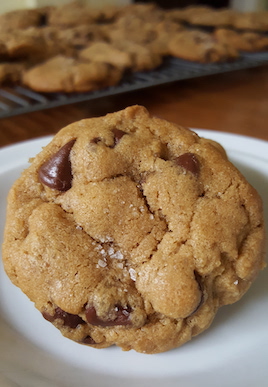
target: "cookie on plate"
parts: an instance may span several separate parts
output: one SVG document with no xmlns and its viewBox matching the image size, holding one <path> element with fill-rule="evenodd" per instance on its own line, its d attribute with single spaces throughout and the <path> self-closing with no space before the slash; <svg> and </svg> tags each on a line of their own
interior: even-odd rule
<svg viewBox="0 0 268 387">
<path fill-rule="evenodd" d="M 116 344 L 124 350 L 132 349 L 144 353 L 158 353 L 177 347 L 209 327 L 219 307 L 237 301 L 248 289 L 264 265 L 264 224 L 261 198 L 255 190 L 228 160 L 221 146 L 212 141 L 201 138 L 190 130 L 149 115 L 145 107 L 133 106 L 121 111 L 97 118 L 86 119 L 72 124 L 61 130 L 53 139 L 32 161 L 31 165 L 14 184 L 9 194 L 3 249 L 3 262 L 8 276 L 35 304 L 36 308 L 68 338 L 95 348 L 103 348 Z"/>
</svg>

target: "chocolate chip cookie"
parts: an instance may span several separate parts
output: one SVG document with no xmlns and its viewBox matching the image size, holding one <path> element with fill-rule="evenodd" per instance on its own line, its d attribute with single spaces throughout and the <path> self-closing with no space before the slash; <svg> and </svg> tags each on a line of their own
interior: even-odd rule
<svg viewBox="0 0 268 387">
<path fill-rule="evenodd" d="M 121 40 L 113 43 L 113 46 L 121 50 L 122 50 L 130 56 L 131 64 L 130 68 L 133 72 L 140 71 L 146 71 L 154 69 L 161 65 L 163 61 L 163 57 L 158 51 L 158 46 L 155 48 L 152 44 L 144 45 L 127 40 Z"/>
<path fill-rule="evenodd" d="M 7 12 L 0 15 L 0 33 L 11 32 L 15 30 L 23 30 L 31 27 L 38 26 L 42 26 L 49 12 L 49 7 L 43 7 L 45 8 L 29 9 L 24 9 Z"/>
<path fill-rule="evenodd" d="M 263 31 L 268 31 L 268 11 L 264 11 L 260 12 L 251 12 L 237 13 L 237 14 L 233 21 L 232 26 L 237 29 L 242 30 L 247 30 L 260 31 L 265 32 Z"/>
<path fill-rule="evenodd" d="M 187 22 L 193 25 L 199 26 L 210 27 L 226 27 L 231 26 L 234 19 L 237 13 L 234 10 L 230 9 L 223 9 L 217 10 L 211 9 L 206 12 L 193 13 L 189 14 L 188 19 L 187 17 Z"/>
<path fill-rule="evenodd" d="M 221 146 L 212 141 L 201 138 L 190 130 L 149 115 L 145 107 L 133 106 L 115 113 L 74 123 L 61 130 L 53 139 L 32 161 L 30 166 L 14 184 L 9 194 L 3 251 L 3 262 L 10 279 L 34 302 L 37 309 L 69 339 L 96 348 L 103 348 L 116 344 L 124 350 L 134 350 L 144 353 L 158 353 L 177 347 L 209 327 L 219 307 L 237 301 L 248 289 L 264 265 L 264 224 L 261 199 L 255 190 L 228 160 Z"/>
<path fill-rule="evenodd" d="M 129 53 L 123 50 L 121 50 L 114 46 L 110 44 L 105 42 L 99 41 L 92 44 L 85 48 L 80 51 L 79 56 L 82 59 L 95 62 L 103 63 L 107 63 L 123 70 L 131 67 L 132 63 L 131 58 Z"/>
<path fill-rule="evenodd" d="M 267 51 L 268 49 L 268 37 L 265 35 L 260 33 L 248 31 L 246 32 L 241 31 L 237 31 L 229 29 L 220 28 L 215 30 L 214 35 L 217 40 L 222 43 L 231 46 L 240 51 L 252 52 Z"/>
<path fill-rule="evenodd" d="M 91 14 L 89 6 L 79 1 L 74 1 L 72 2 L 55 7 L 50 12 L 47 19 L 47 24 L 51 26 L 55 26 L 63 28 L 75 27 L 81 25 L 86 25 L 90 24 L 93 20 L 93 16 Z"/>
<path fill-rule="evenodd" d="M 64 92 L 68 93 L 75 92 L 83 92 L 96 90 L 105 87 L 115 85 L 121 80 L 123 73 L 122 69 L 114 67 L 108 63 L 100 62 L 92 62 L 83 60 L 79 60 L 62 55 L 58 55 L 25 71 L 22 78 L 22 83 L 34 90 L 40 92 Z"/>
<path fill-rule="evenodd" d="M 0 83 L 3 84 L 11 84 L 18 83 L 21 79 L 23 72 L 26 68 L 26 64 L 22 62 L 22 63 L 4 62 L 0 63 Z"/>
<path fill-rule="evenodd" d="M 212 34 L 197 30 L 185 30 L 180 32 L 179 32 L 173 37 L 171 39 L 168 45 L 169 51 L 171 55 L 180 58 L 192 61 L 196 61 L 202 63 L 209 63 L 222 62 L 236 59 L 238 56 L 238 51 L 233 47 L 220 42 L 216 40 Z"/>
</svg>

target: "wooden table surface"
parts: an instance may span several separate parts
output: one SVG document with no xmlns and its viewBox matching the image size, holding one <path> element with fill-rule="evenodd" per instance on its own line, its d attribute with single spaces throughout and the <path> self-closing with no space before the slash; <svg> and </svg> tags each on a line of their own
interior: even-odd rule
<svg viewBox="0 0 268 387">
<path fill-rule="evenodd" d="M 70 123 L 84 118 L 103 115 L 107 113 L 122 109 L 129 105 L 138 104 L 144 105 L 152 114 L 187 127 L 210 129 L 241 134 L 268 140 L 268 64 L 260 67 L 176 82 L 168 85 L 164 85 L 120 95 L 102 98 L 97 100 L 79 103 L 7 118 L 0 119 L 0 147 L 18 142 L 55 133 L 60 129 Z"/>
</svg>

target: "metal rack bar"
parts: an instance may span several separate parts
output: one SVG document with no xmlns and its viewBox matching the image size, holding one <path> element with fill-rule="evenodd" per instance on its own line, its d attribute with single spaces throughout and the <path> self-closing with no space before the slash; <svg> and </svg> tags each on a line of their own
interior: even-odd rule
<svg viewBox="0 0 268 387">
<path fill-rule="evenodd" d="M 17 86 L 6 88 L 0 88 L 0 118 L 37 111 L 78 102 L 86 101 L 128 92 L 177 81 L 226 72 L 235 71 L 241 69 L 256 67 L 264 64 L 268 64 L 268 52 L 262 52 L 260 53 L 242 53 L 239 59 L 232 62 L 224 63 L 201 64 L 172 57 L 166 58 L 162 66 L 149 72 L 141 72 L 126 75 L 118 85 L 91 92 L 75 94 L 55 93 L 38 93 L 21 86 Z"/>
<path fill-rule="evenodd" d="M 28 107 L 30 105 L 29 102 L 22 98 L 7 91 L 3 89 L 0 89 L 0 96 L 1 96 L 10 101 L 14 102 L 19 105 L 26 107 Z"/>
</svg>

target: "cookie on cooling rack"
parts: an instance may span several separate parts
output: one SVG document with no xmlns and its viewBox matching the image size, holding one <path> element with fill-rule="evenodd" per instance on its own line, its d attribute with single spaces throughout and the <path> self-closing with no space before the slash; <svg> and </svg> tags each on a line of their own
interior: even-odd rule
<svg viewBox="0 0 268 387">
<path fill-rule="evenodd" d="M 28 69 L 24 73 L 22 79 L 22 83 L 26 86 L 38 92 L 64 92 L 68 93 L 77 92 L 87 92 L 114 85 L 120 81 L 123 75 L 123 71 L 121 68 L 112 66 L 108 63 L 100 62 L 93 62 L 71 58 L 64 55 L 57 55 L 44 62 Z"/>
<path fill-rule="evenodd" d="M 228 160 L 221 146 L 212 141 L 201 138 L 190 130 L 149 115 L 145 107 L 133 106 L 115 113 L 74 123 L 61 130 L 45 148 L 33 159 L 31 164 L 14 184 L 9 194 L 3 251 L 3 262 L 8 276 L 35 304 L 36 308 L 67 337 L 77 342 L 97 348 L 103 348 L 116 344 L 124 350 L 132 349 L 144 353 L 158 353 L 177 347 L 209 327 L 219 307 L 237 301 L 248 289 L 264 265 L 264 224 L 261 199 L 255 190 Z"/>
<path fill-rule="evenodd" d="M 25 70 L 27 64 L 23 63 L 3 62 L 1 63 L 0 64 L 0 84 L 10 84 L 16 83 L 20 81 L 24 70 Z"/>
<path fill-rule="evenodd" d="M 222 43 L 231 46 L 240 51 L 252 52 L 267 51 L 268 49 L 268 36 L 260 33 L 248 31 L 246 32 L 241 31 L 237 31 L 229 29 L 220 28 L 215 30 L 214 35 L 217 40 Z"/>
<path fill-rule="evenodd" d="M 187 60 L 194 61 L 202 63 L 208 63 L 223 62 L 236 59 L 238 56 L 238 51 L 233 47 L 222 43 L 216 40 L 213 35 L 202 31 L 196 30 L 186 30 L 179 32 L 174 36 L 171 39 L 168 45 L 169 51 L 171 55 L 180 58 Z"/>
<path fill-rule="evenodd" d="M 4 13 L 0 15 L 0 34 L 3 33 L 12 32 L 16 30 L 25 30 L 32 27 L 42 26 L 49 12 L 51 7 L 43 7 L 36 9 L 21 9 L 8 12 Z"/>
</svg>

